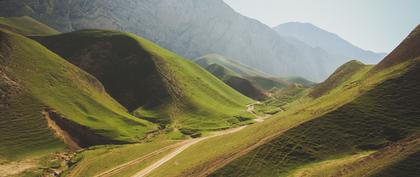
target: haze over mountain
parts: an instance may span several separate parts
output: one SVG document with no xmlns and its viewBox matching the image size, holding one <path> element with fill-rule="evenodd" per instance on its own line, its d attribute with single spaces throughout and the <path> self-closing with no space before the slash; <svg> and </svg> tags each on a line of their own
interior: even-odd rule
<svg viewBox="0 0 420 177">
<path fill-rule="evenodd" d="M 302 42 L 290 42 L 290 40 L 280 36 L 273 29 L 253 19 L 243 16 L 236 12 L 221 0 L 183 0 L 179 1 L 169 0 L 147 0 L 143 1 L 127 0 L 77 0 L 73 1 L 55 0 L 48 1 L 44 0 L 35 1 L 27 0 L 18 1 L 12 0 L 2 0 L 0 4 L 0 16 L 19 16 L 28 15 L 50 26 L 63 32 L 89 28 L 114 29 L 131 32 L 151 40 L 163 47 L 191 59 L 199 57 L 209 53 L 217 53 L 236 60 L 267 73 L 285 77 L 290 76 L 301 76 L 314 81 L 322 81 L 339 66 L 349 60 L 329 53 L 319 48 L 314 48 Z"/>
<path fill-rule="evenodd" d="M 318 47 L 330 53 L 341 56 L 345 58 L 357 59 L 365 63 L 370 64 L 376 64 L 385 57 L 386 53 L 377 53 L 370 51 L 362 49 L 352 44 L 339 36 L 335 34 L 322 29 L 310 23 L 291 22 L 275 26 L 277 27 L 272 28 L 277 31 L 279 35 L 295 38 L 313 47 Z"/>
</svg>

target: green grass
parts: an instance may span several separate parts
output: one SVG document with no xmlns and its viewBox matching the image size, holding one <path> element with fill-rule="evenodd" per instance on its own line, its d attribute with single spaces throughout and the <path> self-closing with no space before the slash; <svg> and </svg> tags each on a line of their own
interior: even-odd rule
<svg viewBox="0 0 420 177">
<path fill-rule="evenodd" d="M 207 70 L 214 75 L 231 87 L 246 96 L 253 99 L 258 100 L 262 100 L 266 98 L 266 96 L 261 89 L 258 88 L 252 83 L 248 80 L 243 78 L 236 73 L 234 71 L 217 64 L 212 64 L 205 68 Z"/>
<path fill-rule="evenodd" d="M 353 75 L 358 73 L 358 71 L 363 70 L 363 69 L 369 67 L 358 61 L 353 60 L 345 64 L 340 67 L 324 82 L 318 85 L 311 91 L 310 95 L 316 98 L 327 94 L 332 90 L 339 86 L 344 82 L 348 81 Z"/>
<path fill-rule="evenodd" d="M 222 80 L 226 80 L 227 77 L 231 77 L 235 76 L 237 77 L 241 77 L 248 80 L 259 89 L 267 91 L 275 87 L 280 88 L 286 87 L 290 83 L 284 79 L 278 78 L 274 78 L 274 76 L 268 74 L 250 67 L 217 54 L 210 54 L 201 57 L 195 60 L 195 62 L 204 68 L 207 68 L 211 73 L 215 75 Z M 223 67 L 225 71 L 221 73 L 220 69 L 215 70 L 213 69 L 208 69 L 208 67 L 215 64 L 222 67 Z"/>
<path fill-rule="evenodd" d="M 256 104 L 255 107 L 255 112 L 259 115 L 264 115 L 266 114 L 273 115 L 280 112 L 284 111 L 288 109 L 286 105 L 298 99 L 307 95 L 308 93 L 308 88 L 303 87 L 299 86 L 289 86 L 289 87 L 272 91 L 271 96 L 270 98 L 260 104 Z"/>
<path fill-rule="evenodd" d="M 171 126 L 179 129 L 184 128 L 202 131 L 224 129 L 240 123 L 241 119 L 237 117 L 253 117 L 246 112 L 246 105 L 254 101 L 237 92 L 197 65 L 172 52 L 162 48 L 147 40 L 132 34 L 114 31 L 96 30 L 85 30 L 66 34 L 36 38 L 47 47 L 98 78 L 104 85 L 110 95 L 139 117 L 144 117 L 163 126 Z"/>
<path fill-rule="evenodd" d="M 351 102 L 342 106 L 337 109 L 318 118 L 306 122 L 287 131 L 276 138 L 231 163 L 213 174 L 213 176 L 286 176 L 289 172 L 311 163 L 321 162 L 335 156 L 350 154 L 370 150 L 377 150 L 417 132 L 420 128 L 420 120 L 418 116 L 420 113 L 418 108 L 420 97 L 420 82 L 416 78 L 420 70 L 420 65 L 416 62 L 412 62 L 413 67 L 409 67 L 408 72 L 395 78 L 388 79 Z M 372 81 L 372 77 L 364 80 L 365 82 Z M 411 167 L 411 171 L 415 170 Z"/>
<path fill-rule="evenodd" d="M 233 71 L 239 75 L 244 77 L 257 76 L 268 77 L 272 77 L 272 76 L 268 74 L 250 67 L 240 63 L 233 60 L 217 54 L 209 54 L 204 56 L 203 56 L 196 59 L 195 62 L 196 63 L 205 68 L 213 64 L 217 64 L 228 69 Z"/>
<path fill-rule="evenodd" d="M 287 176 L 296 177 L 306 176 L 317 177 L 324 177 L 331 176 L 336 173 L 347 165 L 353 163 L 370 155 L 376 151 L 365 151 L 367 152 L 362 152 L 338 157 L 334 157 L 330 159 L 325 160 L 321 162 L 305 165 L 293 171 L 288 173 Z"/>
<path fill-rule="evenodd" d="M 12 31 L 18 33 L 22 35 L 49 35 L 58 34 L 59 32 L 51 28 L 46 25 L 39 22 L 32 18 L 27 16 L 22 16 L 24 17 L 10 17 L 8 18 L 4 17 L 0 17 L 0 29 L 4 29 Z"/>
<path fill-rule="evenodd" d="M 11 32 L 0 30 L 0 39 L 0 65 L 3 76 L 2 81 L 8 89 L 4 93 L 7 97 L 2 103 L 1 111 L 0 142 L 0 155 L 12 159 L 41 152 L 54 150 L 63 148 L 63 144 L 54 137 L 51 130 L 47 127 L 45 119 L 40 114 L 46 107 L 54 109 L 71 121 L 89 128 L 95 133 L 106 137 L 110 139 L 131 142 L 135 142 L 143 138 L 147 132 L 157 128 L 151 123 L 132 116 L 118 103 L 107 94 L 100 83 L 92 76 L 74 66 L 36 42 Z"/>
<path fill-rule="evenodd" d="M 372 89 L 385 80 L 399 76 L 406 71 L 409 63 L 405 63 L 384 71 L 366 79 L 364 77 L 371 67 L 366 68 L 353 75 L 348 81 L 339 86 L 338 90 L 334 90 L 316 100 L 311 97 L 302 97 L 286 105 L 287 110 L 261 123 L 251 125 L 239 132 L 232 134 L 214 138 L 201 142 L 191 147 L 152 173 L 150 176 L 178 176 L 182 174 L 190 174 L 199 175 L 212 168 L 217 168 L 223 165 L 224 159 L 231 157 L 245 149 L 253 148 L 257 146 L 282 135 L 309 121 L 313 120 L 350 102 L 362 94 Z M 217 172 L 215 176 L 223 174 L 230 175 L 240 171 L 249 172 L 238 166 L 246 167 L 247 159 L 253 156 L 247 154 L 244 158 L 240 158 L 219 171 Z M 248 168 L 251 171 L 265 170 L 265 165 L 259 166 L 255 169 Z M 349 87 L 355 82 L 360 84 L 356 87 Z M 252 154 L 259 151 L 252 151 Z M 300 163 L 304 165 L 308 163 Z M 342 93 L 345 89 L 345 94 Z"/>
<path fill-rule="evenodd" d="M 141 144 L 124 145 L 114 146 L 101 146 L 90 148 L 85 150 L 76 157 L 80 160 L 75 166 L 71 167 L 71 171 L 67 172 L 67 176 L 75 176 L 92 177 L 100 174 L 117 166 L 134 160 L 152 152 L 175 143 L 177 141 L 156 141 L 158 142 L 153 142 Z M 139 171 L 144 168 L 145 162 L 142 162 L 129 169 L 135 172 Z M 131 172 L 122 172 L 120 175 L 125 176 L 123 175 Z M 165 154 L 168 152 L 164 152 L 161 154 Z"/>
</svg>

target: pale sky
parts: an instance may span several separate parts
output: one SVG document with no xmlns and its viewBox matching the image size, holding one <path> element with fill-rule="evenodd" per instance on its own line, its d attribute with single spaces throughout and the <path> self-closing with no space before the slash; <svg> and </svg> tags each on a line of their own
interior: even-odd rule
<svg viewBox="0 0 420 177">
<path fill-rule="evenodd" d="M 413 29 L 420 23 L 420 0 L 223 0 L 238 12 L 244 15 L 258 20 L 266 24 L 271 27 L 287 22 L 308 22 L 313 24 L 326 30 L 337 34 L 348 41 L 364 49 L 380 52 L 391 52 L 409 33 Z"/>
</svg>

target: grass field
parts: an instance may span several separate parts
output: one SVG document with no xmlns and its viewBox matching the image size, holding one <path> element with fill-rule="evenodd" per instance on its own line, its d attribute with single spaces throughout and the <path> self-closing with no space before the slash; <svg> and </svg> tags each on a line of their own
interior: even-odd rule
<svg viewBox="0 0 420 177">
<path fill-rule="evenodd" d="M 84 177 L 92 177 L 100 174 L 117 166 L 134 160 L 167 146 L 177 143 L 176 141 L 156 141 L 158 142 L 153 142 L 141 144 L 124 145 L 108 146 L 100 146 L 92 148 L 85 150 L 76 157 L 80 161 L 68 171 L 66 176 L 73 177 L 83 176 Z M 130 176 L 127 174 L 133 174 L 145 167 L 147 162 L 152 162 L 159 157 L 154 157 L 146 160 L 140 161 L 129 168 L 129 170 L 124 170 L 118 173 L 111 175 L 114 176 Z M 165 154 L 169 152 L 162 152 L 159 156 L 160 156 Z"/>
<path fill-rule="evenodd" d="M 4 17 L 0 17 L 0 29 L 4 29 L 12 31 L 18 33 L 22 35 L 49 35 L 58 34 L 59 32 L 54 29 L 51 28 L 46 25 L 39 22 L 32 18 L 27 16 L 22 16 L 24 17 L 10 17 L 8 18 Z"/>
<path fill-rule="evenodd" d="M 304 97 L 294 101 L 286 106 L 287 110 L 272 117 L 264 122 L 258 124 L 252 125 L 237 133 L 207 140 L 196 145 L 188 149 L 152 173 L 151 176 L 189 176 L 208 174 L 228 163 L 237 157 L 245 154 L 250 151 L 253 153 L 258 152 L 253 150 L 261 145 L 298 127 L 304 123 L 324 115 L 350 102 L 365 92 L 370 90 L 385 80 L 401 75 L 406 69 L 409 63 L 405 63 L 388 70 L 382 72 L 365 80 L 364 77 L 372 67 L 368 65 L 362 70 L 355 74 L 347 81 L 341 84 L 338 88 L 317 99 L 309 97 Z M 241 166 L 247 166 L 242 164 L 248 162 L 245 157 L 252 157 L 252 155 L 245 155 L 244 157 L 234 161 L 234 163 L 227 166 L 214 174 L 214 176 L 227 175 L 237 175 L 238 171 L 247 171 L 233 164 L 237 163 Z M 349 87 L 355 82 L 359 83 L 357 87 Z M 345 89 L 347 94 L 344 94 L 338 89 Z M 195 154 L 193 158 L 189 154 Z M 257 168 L 266 169 L 261 167 Z"/>
<path fill-rule="evenodd" d="M 417 132 L 420 128 L 420 120 L 418 116 L 420 113 L 418 108 L 420 97 L 419 81 L 415 79 L 420 70 L 420 66 L 417 62 L 413 62 L 407 73 L 396 78 L 389 79 L 363 94 L 355 100 L 335 110 L 320 117 L 304 123 L 285 132 L 278 137 L 238 159 L 216 172 L 211 176 L 286 176 L 289 172 L 311 163 L 322 163 L 334 156 L 340 156 L 349 154 L 358 153 L 368 150 L 378 150 L 392 143 L 405 138 Z M 414 166 L 411 166 L 411 171 L 415 170 Z"/>
<path fill-rule="evenodd" d="M 86 30 L 66 34 L 35 38 L 47 47 L 98 78 L 104 85 L 106 90 L 119 102 L 139 117 L 144 117 L 153 122 L 158 123 L 162 126 L 169 126 L 190 132 L 224 129 L 240 123 L 245 120 L 251 121 L 252 116 L 246 112 L 246 105 L 254 101 L 237 92 L 197 65 L 147 40 L 132 34 L 114 31 L 96 30 Z"/>
<path fill-rule="evenodd" d="M 96 134 L 115 140 L 131 142 L 136 142 L 143 138 L 147 132 L 158 128 L 150 122 L 132 116 L 118 103 L 107 94 L 100 83 L 92 76 L 74 66 L 36 42 L 12 32 L 1 30 L 0 35 L 1 54 L 0 63 L 2 78 L 2 91 L 6 88 L 2 98 L 1 117 L 1 156 L 13 159 L 24 155 L 35 154 L 39 151 L 59 149 L 65 147 L 53 135 L 41 113 L 45 108 L 52 108 L 71 121 L 90 129 Z"/>
</svg>

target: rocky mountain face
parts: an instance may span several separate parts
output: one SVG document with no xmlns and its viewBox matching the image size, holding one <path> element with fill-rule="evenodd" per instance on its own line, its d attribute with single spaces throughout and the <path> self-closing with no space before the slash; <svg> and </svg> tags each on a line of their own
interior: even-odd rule
<svg viewBox="0 0 420 177">
<path fill-rule="evenodd" d="M 377 53 L 370 51 L 365 50 L 358 47 L 352 44 L 339 36 L 335 34 L 322 29 L 310 23 L 291 22 L 289 23 L 282 24 L 274 28 L 281 36 L 294 38 L 303 42 L 313 47 L 318 47 L 330 53 L 346 58 L 357 59 L 365 63 L 370 64 L 376 64 L 385 57 L 386 53 Z"/>
<path fill-rule="evenodd" d="M 218 53 L 230 58 L 234 58 L 243 63 L 268 73 L 280 76 L 301 76 L 314 81 L 320 81 L 324 79 L 345 61 L 339 56 L 331 54 L 320 48 L 315 48 L 297 40 L 282 37 L 269 27 L 255 20 L 243 16 L 236 12 L 221 0 L 93 0 L 0 0 L 0 16 L 19 16 L 28 15 L 63 32 L 89 28 L 114 29 L 131 32 L 149 39 L 163 47 L 189 58 L 195 58 L 210 53 Z"/>
</svg>

